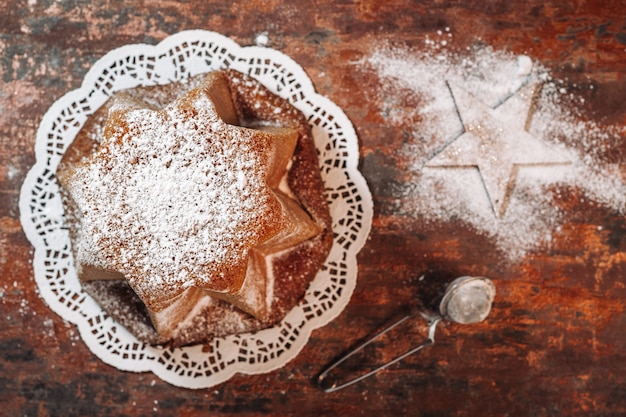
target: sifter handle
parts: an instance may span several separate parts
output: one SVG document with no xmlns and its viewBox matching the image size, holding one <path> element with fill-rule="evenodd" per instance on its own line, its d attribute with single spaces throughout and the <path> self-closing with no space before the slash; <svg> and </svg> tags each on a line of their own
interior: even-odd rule
<svg viewBox="0 0 626 417">
<path fill-rule="evenodd" d="M 317 378 L 317 385 L 324 391 L 328 393 L 335 392 L 360 381 L 384 369 L 425 348 L 434 344 L 434 339 L 436 327 L 442 317 L 438 315 L 430 316 L 422 312 L 417 313 L 411 312 L 403 316 L 399 319 L 381 330 L 371 337 L 355 346 L 346 353 L 330 364 Z M 329 377 L 333 371 L 340 367 L 344 362 L 380 337 L 387 333 L 408 320 L 413 318 L 418 315 L 421 316 L 429 325 L 427 341 L 418 346 L 413 348 L 391 360 L 362 374 L 343 382 L 339 382 Z"/>
</svg>

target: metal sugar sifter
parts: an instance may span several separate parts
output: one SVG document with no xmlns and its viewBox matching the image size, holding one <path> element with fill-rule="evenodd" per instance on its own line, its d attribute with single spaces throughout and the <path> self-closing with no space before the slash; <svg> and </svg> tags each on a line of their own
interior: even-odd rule
<svg viewBox="0 0 626 417">
<path fill-rule="evenodd" d="M 451 282 L 447 287 L 439 304 L 439 312 L 435 313 L 424 309 L 411 311 L 403 315 L 398 319 L 362 342 L 356 345 L 326 367 L 316 380 L 318 386 L 326 392 L 334 392 L 356 383 L 388 367 L 425 348 L 434 344 L 436 327 L 442 319 L 461 324 L 470 324 L 482 322 L 488 316 L 496 293 L 494 285 L 490 279 L 483 277 L 462 276 Z M 415 318 L 420 318 L 426 321 L 428 325 L 428 332 L 426 340 L 418 346 L 380 365 L 374 367 L 357 376 L 352 376 L 343 381 L 332 374 L 345 365 L 347 360 L 361 351 L 373 342 L 402 324 Z"/>
</svg>

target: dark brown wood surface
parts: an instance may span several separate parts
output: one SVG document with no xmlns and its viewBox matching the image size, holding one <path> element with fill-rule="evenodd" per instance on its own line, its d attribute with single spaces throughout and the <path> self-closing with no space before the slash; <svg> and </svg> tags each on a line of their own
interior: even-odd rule
<svg viewBox="0 0 626 417">
<path fill-rule="evenodd" d="M 131 416 L 278 415 L 327 416 L 388 415 L 452 416 L 617 416 L 626 414 L 626 284 L 626 223 L 623 216 L 570 190 L 557 203 L 570 213 L 548 247 L 540 247 L 517 262 L 502 262 L 502 253 L 487 236 L 453 223 L 422 223 L 394 209 L 399 198 L 388 185 L 404 181 L 396 148 L 409 126 L 386 126 L 368 92 L 379 87 L 373 74 L 351 71 L 353 64 L 369 54 L 373 42 L 382 39 L 404 46 L 422 44 L 425 37 L 449 27 L 459 48 L 479 41 L 539 61 L 585 98 L 581 117 L 626 127 L 626 4 L 622 1 L 340 1 L 183 1 L 98 1 L 4 0 L 0 6 L 0 412 L 1 416 Z M 353 122 L 360 140 L 361 169 L 372 190 L 375 210 L 371 235 L 359 257 L 359 283 L 348 307 L 334 322 L 314 332 L 310 341 L 298 357 L 278 371 L 258 376 L 238 376 L 212 389 L 190 390 L 173 387 L 150 374 L 125 373 L 102 363 L 85 347 L 75 328 L 55 315 L 38 295 L 32 272 L 32 249 L 21 228 L 18 206 L 19 188 L 34 159 L 35 133 L 43 114 L 56 99 L 79 85 L 92 64 L 109 50 L 130 43 L 156 43 L 169 35 L 185 29 L 209 29 L 222 33 L 242 45 L 252 45 L 257 34 L 267 32 L 271 46 L 292 57 L 306 70 L 318 91 L 339 105 Z M 439 276 L 484 275 L 494 279 L 499 293 L 488 321 L 475 326 L 441 325 L 436 346 L 355 386 L 327 395 L 310 383 L 326 362 L 428 290 L 417 278 L 423 271 L 435 271 Z M 626 177 L 626 140 L 621 141 L 612 157 Z M 396 339 L 395 346 L 408 346 L 410 340 Z"/>
</svg>

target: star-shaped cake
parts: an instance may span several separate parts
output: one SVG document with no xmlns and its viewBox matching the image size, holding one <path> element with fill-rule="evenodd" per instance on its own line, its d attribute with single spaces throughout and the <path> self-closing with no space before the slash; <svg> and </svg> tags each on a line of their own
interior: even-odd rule
<svg viewBox="0 0 626 417">
<path fill-rule="evenodd" d="M 83 140 L 83 148 L 92 148 L 87 154 L 77 148 L 82 158 L 61 164 L 58 175 L 75 219 L 71 234 L 78 275 L 87 288 L 96 283 L 110 292 L 112 285 L 128 285 L 144 306 L 159 342 L 172 340 L 180 328 L 204 315 L 215 314 L 203 307 L 209 297 L 213 308 L 266 324 L 277 319 L 273 309 L 276 286 L 293 279 L 303 281 L 302 272 L 286 270 L 286 257 L 295 254 L 306 256 L 306 249 L 321 244 L 323 256 L 311 256 L 317 270 L 329 248 L 329 215 L 320 207 L 320 195 L 314 197 L 314 207 L 307 209 L 307 190 L 293 194 L 294 179 L 304 175 L 300 167 L 290 179 L 289 172 L 304 162 L 307 169 L 315 169 L 313 187 L 323 195 L 317 166 L 310 165 L 311 138 L 299 115 L 294 117 L 294 110 L 243 75 L 223 71 L 209 74 L 179 97 L 163 106 L 172 93 L 153 89 L 152 94 L 120 93 L 112 100 L 105 115 L 92 121 L 103 130 L 97 144 Z M 310 282 L 312 268 L 306 268 L 305 274 Z M 119 305 L 102 300 L 104 304 L 120 309 Z M 87 132 L 99 131 L 86 125 Z M 296 291 L 303 291 L 301 282 Z"/>
</svg>

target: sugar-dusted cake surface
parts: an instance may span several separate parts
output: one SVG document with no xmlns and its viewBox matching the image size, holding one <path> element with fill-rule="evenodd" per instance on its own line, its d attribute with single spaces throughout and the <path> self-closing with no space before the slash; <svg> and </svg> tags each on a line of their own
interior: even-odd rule
<svg viewBox="0 0 626 417">
<path fill-rule="evenodd" d="M 110 314 L 145 342 L 178 345 L 203 342 L 214 336 L 253 331 L 277 322 L 301 299 L 308 284 L 320 268 L 332 244 L 331 223 L 310 128 L 304 116 L 283 99 L 275 96 L 248 76 L 227 69 L 164 86 L 138 88 L 118 93 L 91 117 L 68 150 L 57 172 L 63 192 L 77 270 L 84 287 Z"/>
</svg>

